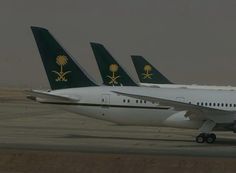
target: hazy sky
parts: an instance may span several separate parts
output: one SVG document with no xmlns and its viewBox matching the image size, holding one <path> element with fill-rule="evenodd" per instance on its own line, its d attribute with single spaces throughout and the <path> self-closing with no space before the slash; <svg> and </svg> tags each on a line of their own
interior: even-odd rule
<svg viewBox="0 0 236 173">
<path fill-rule="evenodd" d="M 103 43 L 114 56 L 132 75 L 136 80 L 137 78 L 130 57 L 131 54 L 139 54 L 144 56 L 152 63 L 173 82 L 187 84 L 196 83 L 201 84 L 232 85 L 236 86 L 236 0 L 137 0 L 121 0 L 117 1 L 113 0 L 83 0 L 68 0 L 64 1 L 56 0 L 19 0 L 1 0 L 0 5 L 0 61 L 0 86 L 27 87 L 38 88 L 48 86 L 48 82 L 43 68 L 39 54 L 30 29 L 31 25 L 46 27 L 63 45 L 100 84 L 101 80 L 92 51 L 89 44 L 90 41 L 95 41 Z"/>
</svg>

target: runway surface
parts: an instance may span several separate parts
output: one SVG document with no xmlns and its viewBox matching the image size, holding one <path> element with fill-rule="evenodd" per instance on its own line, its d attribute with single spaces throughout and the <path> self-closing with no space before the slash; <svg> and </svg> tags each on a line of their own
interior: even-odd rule
<svg viewBox="0 0 236 173">
<path fill-rule="evenodd" d="M 217 141 L 213 144 L 199 144 L 195 143 L 195 137 L 198 133 L 197 131 L 171 128 L 151 127 L 143 127 L 119 126 L 115 124 L 99 120 L 89 118 L 79 115 L 63 111 L 58 108 L 47 105 L 40 104 L 26 99 L 24 93 L 20 90 L 16 90 L 0 89 L 0 150 L 5 149 L 40 150 L 60 151 L 92 153 L 101 153 L 149 155 L 178 156 L 189 156 L 231 158 L 236 157 L 236 135 L 231 132 L 216 132 L 217 136 Z"/>
</svg>

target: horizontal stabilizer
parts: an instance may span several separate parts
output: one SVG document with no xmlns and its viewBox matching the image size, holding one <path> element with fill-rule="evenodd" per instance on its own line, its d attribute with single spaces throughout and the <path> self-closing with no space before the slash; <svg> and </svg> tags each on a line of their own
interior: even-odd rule
<svg viewBox="0 0 236 173">
<path fill-rule="evenodd" d="M 53 94 L 49 92 L 42 91 L 36 90 L 28 90 L 24 92 L 29 96 L 27 98 L 34 100 L 36 100 L 43 103 L 44 102 L 55 102 L 59 103 L 57 102 L 64 103 L 74 103 L 79 101 L 78 99 L 72 98 L 68 96 L 64 96 Z"/>
</svg>

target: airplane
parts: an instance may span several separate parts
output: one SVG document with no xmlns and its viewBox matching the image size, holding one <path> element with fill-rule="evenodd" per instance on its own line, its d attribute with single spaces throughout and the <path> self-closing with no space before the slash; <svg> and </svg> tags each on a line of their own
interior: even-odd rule
<svg viewBox="0 0 236 173">
<path fill-rule="evenodd" d="M 171 88 L 181 88 L 200 89 L 207 89 L 226 90 L 236 90 L 236 87 L 228 86 L 219 86 L 199 85 L 194 84 L 190 85 L 178 84 L 172 82 L 169 80 L 159 71 L 149 62 L 142 56 L 138 55 L 131 55 L 132 61 L 134 65 L 136 72 L 141 83 L 140 82 L 140 86 L 158 87 Z"/>
<path fill-rule="evenodd" d="M 30 27 L 35 38 L 44 67 L 52 90 L 48 91 L 32 90 L 27 92 L 30 98 L 41 103 L 55 105 L 62 109 L 82 115 L 115 123 L 119 125 L 157 126 L 195 129 L 201 132 L 195 139 L 197 143 L 214 143 L 216 139 L 216 135 L 211 131 L 216 130 L 226 130 L 236 132 L 236 92 L 219 90 L 208 89 L 204 90 L 200 89 L 170 88 L 145 87 L 131 86 L 98 86 L 88 75 L 85 71 L 56 40 L 47 29 L 39 27 Z M 113 75 L 109 74 L 113 79 Z"/>
</svg>

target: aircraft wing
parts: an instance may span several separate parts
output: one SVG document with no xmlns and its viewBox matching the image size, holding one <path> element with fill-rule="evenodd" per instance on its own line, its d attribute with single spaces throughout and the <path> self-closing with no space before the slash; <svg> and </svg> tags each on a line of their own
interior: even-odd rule
<svg viewBox="0 0 236 173">
<path fill-rule="evenodd" d="M 79 101 L 79 100 L 68 96 L 64 96 L 58 95 L 48 92 L 36 90 L 29 90 L 24 92 L 28 95 L 27 98 L 34 100 L 38 100 L 40 102 L 54 102 L 58 103 L 58 102 L 62 103 L 66 102 L 64 103 L 74 103 Z"/>
<path fill-rule="evenodd" d="M 234 113 L 233 111 L 229 111 L 212 108 L 196 105 L 185 103 L 180 102 L 166 99 L 155 97 L 142 95 L 138 95 L 134 94 L 126 93 L 116 91 L 112 91 L 115 93 L 133 98 L 144 100 L 152 102 L 160 103 L 158 104 L 164 106 L 169 106 L 174 108 L 175 110 L 180 111 L 188 111 L 187 115 L 189 115 L 190 117 L 191 114 L 200 115 L 204 117 L 204 114 L 230 114 Z"/>
</svg>

